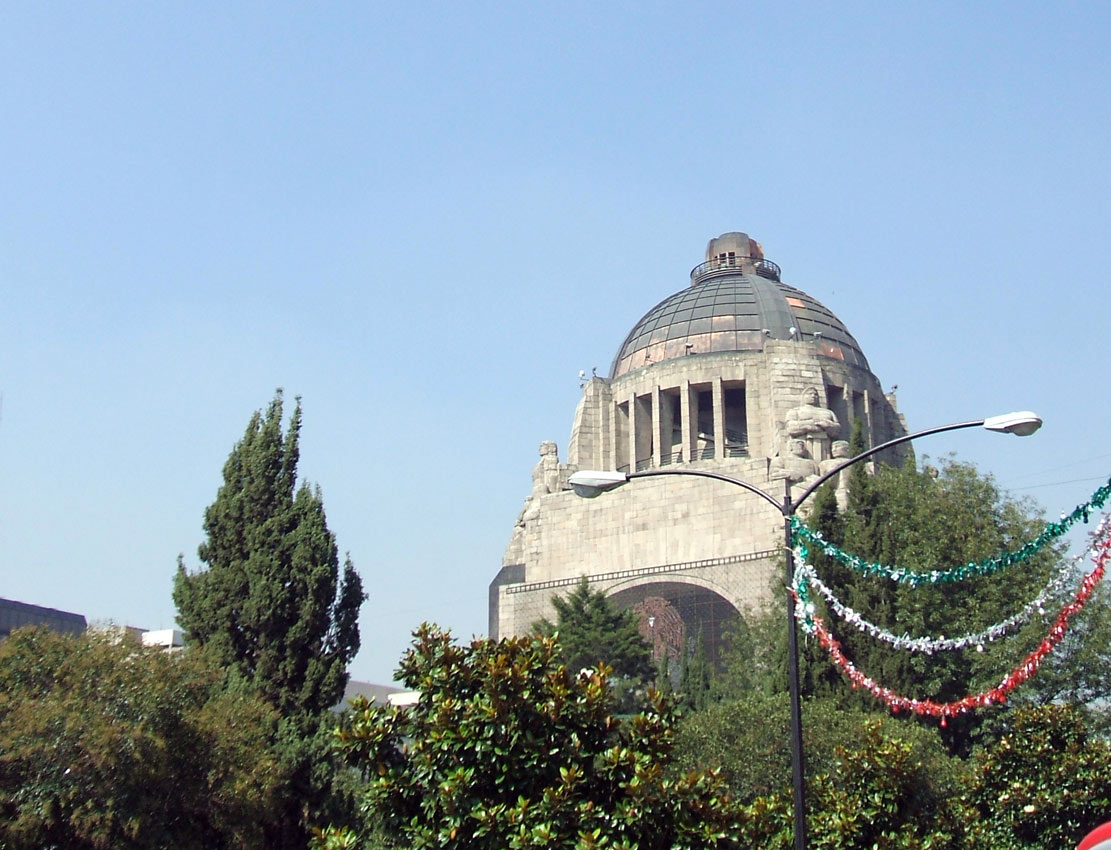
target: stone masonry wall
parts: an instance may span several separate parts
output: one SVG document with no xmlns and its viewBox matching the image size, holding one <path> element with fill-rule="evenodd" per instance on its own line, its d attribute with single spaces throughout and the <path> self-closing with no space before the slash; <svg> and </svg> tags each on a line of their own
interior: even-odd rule
<svg viewBox="0 0 1111 850">
<path fill-rule="evenodd" d="M 734 485 L 695 477 L 663 476 L 636 480 L 589 500 L 568 491 L 539 495 L 506 554 L 502 576 L 491 587 L 491 630 L 502 636 L 525 630 L 538 618 L 550 615 L 550 599 L 586 574 L 607 594 L 652 581 L 687 582 L 717 593 L 739 610 L 767 599 L 776 556 L 782 546 L 782 515 L 762 498 Z M 822 356 L 814 342 L 768 340 L 763 352 L 726 352 L 677 358 L 631 372 L 612 382 L 596 377 L 587 382 L 574 420 L 567 458 L 569 470 L 616 468 L 620 448 L 661 463 L 660 442 L 668 443 L 660 422 L 644 420 L 693 394 L 691 387 L 712 388 L 719 404 L 723 385 L 744 387 L 749 456 L 692 461 L 685 450 L 683 467 L 711 470 L 742 479 L 782 499 L 784 482 L 769 479 L 770 460 L 782 450 L 784 421 L 807 387 L 818 388 L 820 407 L 836 408 L 843 439 L 848 439 L 853 416 L 866 416 L 873 445 L 905 431 L 905 424 L 870 371 Z M 628 404 L 631 416 L 616 415 L 620 404 Z M 722 414 L 715 412 L 715 432 L 721 431 Z M 661 391 L 673 393 L 664 404 Z M 696 426 L 687 418 L 688 433 Z"/>
</svg>

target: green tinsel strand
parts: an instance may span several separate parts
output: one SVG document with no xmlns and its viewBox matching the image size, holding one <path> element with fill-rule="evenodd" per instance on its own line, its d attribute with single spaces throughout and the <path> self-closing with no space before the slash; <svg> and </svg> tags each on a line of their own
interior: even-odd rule
<svg viewBox="0 0 1111 850">
<path fill-rule="evenodd" d="M 1039 535 L 1016 550 L 977 562 L 973 562 L 944 570 L 922 573 L 865 561 L 858 556 L 845 552 L 805 526 L 796 514 L 790 518 L 792 545 L 801 546 L 804 539 L 810 541 L 821 547 L 824 553 L 857 571 L 869 575 L 883 575 L 897 582 L 907 582 L 913 587 L 923 583 L 937 584 L 963 580 L 971 576 L 987 575 L 1028 560 L 1050 542 L 1062 536 L 1081 519 L 1088 524 L 1093 509 L 1102 509 L 1111 494 L 1111 478 L 1108 483 L 1098 488 L 1087 502 L 1078 506 L 1059 522 L 1049 522 Z"/>
</svg>

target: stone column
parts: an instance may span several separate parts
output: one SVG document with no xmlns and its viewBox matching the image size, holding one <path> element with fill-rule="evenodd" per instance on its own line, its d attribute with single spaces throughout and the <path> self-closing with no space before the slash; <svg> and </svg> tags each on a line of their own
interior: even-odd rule
<svg viewBox="0 0 1111 850">
<path fill-rule="evenodd" d="M 637 453 L 637 435 L 639 428 L 639 412 L 635 392 L 629 396 L 628 404 L 629 414 L 628 439 L 627 443 L 628 449 L 628 471 L 633 473 L 636 469 Z"/>
<path fill-rule="evenodd" d="M 653 386 L 651 397 L 651 406 L 653 427 L 652 434 L 652 449 L 653 465 L 657 468 L 662 465 L 662 455 L 663 451 L 662 442 L 662 409 L 660 388 L 658 384 Z"/>
<path fill-rule="evenodd" d="M 715 458 L 719 460 L 725 457 L 725 419 L 723 385 L 721 376 L 714 376 L 712 386 Z"/>
<path fill-rule="evenodd" d="M 620 403 L 615 400 L 610 400 L 611 414 L 609 425 L 610 436 L 606 463 L 603 468 L 617 470 L 621 464 L 621 441 L 622 437 L 619 424 L 624 417 L 620 410 Z"/>
<path fill-rule="evenodd" d="M 693 393 L 689 379 L 684 379 L 681 384 L 680 393 L 680 412 L 682 436 L 682 450 L 684 462 L 689 462 L 696 459 L 697 439 L 697 397 Z"/>
<path fill-rule="evenodd" d="M 864 420 L 864 425 L 865 433 L 867 438 L 868 446 L 872 446 L 876 445 L 876 436 L 872 412 L 871 394 L 865 389 L 863 393 Z"/>
</svg>

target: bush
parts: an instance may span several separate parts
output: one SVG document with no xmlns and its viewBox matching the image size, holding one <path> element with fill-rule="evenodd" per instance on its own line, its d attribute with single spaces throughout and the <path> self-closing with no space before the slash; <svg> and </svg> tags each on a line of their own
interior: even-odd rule
<svg viewBox="0 0 1111 850">
<path fill-rule="evenodd" d="M 402 846 L 502 850 L 536 845 L 548 848 L 703 848 L 753 846 L 759 821 L 730 800 L 715 772 L 694 772 L 675 778 L 665 773 L 671 758 L 674 716 L 670 702 L 653 692 L 648 710 L 625 720 L 616 716 L 606 667 L 573 674 L 560 662 L 556 640 L 536 636 L 456 645 L 447 633 L 423 625 L 400 667 L 401 681 L 421 694 L 418 704 L 408 708 L 386 708 L 359 701 L 337 733 L 339 745 L 351 763 L 366 775 L 365 812 L 380 819 Z M 367 836 L 335 831 L 321 834 L 319 847 L 355 846 Z"/>
</svg>

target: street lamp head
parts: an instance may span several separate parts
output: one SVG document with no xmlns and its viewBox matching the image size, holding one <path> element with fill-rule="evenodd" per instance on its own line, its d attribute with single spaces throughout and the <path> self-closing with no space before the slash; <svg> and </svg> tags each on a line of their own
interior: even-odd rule
<svg viewBox="0 0 1111 850">
<path fill-rule="evenodd" d="M 569 479 L 569 483 L 576 494 L 582 497 L 589 498 L 595 497 L 606 491 L 626 483 L 628 479 L 627 473 L 603 470 L 584 470 L 572 474 Z"/>
<path fill-rule="evenodd" d="M 1003 433 L 1010 433 L 1019 436 L 1029 436 L 1036 432 L 1043 424 L 1043 420 L 1031 411 L 1018 411 L 990 417 L 984 420 L 983 425 L 985 429 Z"/>
</svg>

